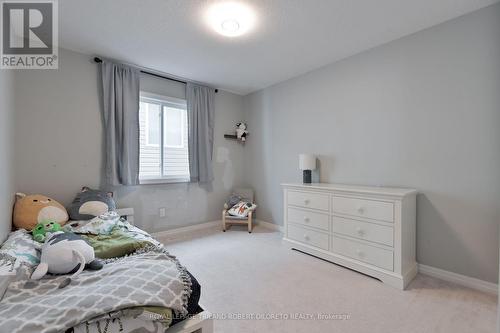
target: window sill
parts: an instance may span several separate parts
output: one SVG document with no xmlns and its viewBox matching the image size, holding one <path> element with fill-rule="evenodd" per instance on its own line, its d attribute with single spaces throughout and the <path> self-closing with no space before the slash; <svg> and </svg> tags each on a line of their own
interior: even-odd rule
<svg viewBox="0 0 500 333">
<path fill-rule="evenodd" d="M 166 184 L 185 183 L 189 183 L 191 179 L 183 178 L 161 178 L 159 179 L 140 179 L 139 182 L 140 185 L 144 185 L 161 184 Z"/>
</svg>

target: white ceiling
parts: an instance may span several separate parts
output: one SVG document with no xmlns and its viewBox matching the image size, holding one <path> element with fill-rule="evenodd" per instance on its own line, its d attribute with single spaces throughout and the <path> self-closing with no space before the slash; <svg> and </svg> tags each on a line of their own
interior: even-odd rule
<svg viewBox="0 0 500 333">
<path fill-rule="evenodd" d="M 248 4 L 255 10 L 258 20 L 256 27 L 250 34 L 236 38 L 229 38 L 218 35 L 206 26 L 203 16 L 208 5 L 217 1 L 203 0 L 60 0 L 60 46 L 83 53 L 108 57 L 210 84 L 216 87 L 241 94 L 246 94 L 309 71 L 319 67 L 489 5 L 499 0 L 236 0 Z"/>
</svg>

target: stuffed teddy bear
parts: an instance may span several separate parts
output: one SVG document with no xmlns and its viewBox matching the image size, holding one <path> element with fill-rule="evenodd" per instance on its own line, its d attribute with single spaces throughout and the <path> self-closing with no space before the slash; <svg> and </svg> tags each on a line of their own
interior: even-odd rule
<svg viewBox="0 0 500 333">
<path fill-rule="evenodd" d="M 41 224 L 39 229 L 37 225 L 36 235 L 45 231 L 46 237 L 45 243 L 41 246 L 41 254 L 40 263 L 31 276 L 31 279 L 36 280 L 40 279 L 48 273 L 57 274 L 63 274 L 74 273 L 71 277 L 75 277 L 82 272 L 85 267 L 94 270 L 98 270 L 103 267 L 102 263 L 96 259 L 94 249 L 80 236 L 71 232 L 55 231 L 53 230 L 60 230 L 61 226 L 56 223 L 47 222 L 46 224 Z M 65 286 L 71 282 L 70 278 L 64 282 L 60 287 L 61 288 Z"/>
<path fill-rule="evenodd" d="M 242 142 L 246 141 L 246 137 L 248 133 L 246 123 L 240 122 L 236 124 L 236 133 L 237 139 L 241 140 Z"/>
<path fill-rule="evenodd" d="M 16 200 L 13 212 L 13 223 L 16 228 L 30 231 L 39 223 L 45 220 L 51 220 L 63 226 L 68 220 L 68 215 L 66 209 L 58 202 L 46 196 L 37 194 L 33 195 L 27 195 L 23 193 L 16 193 Z"/>
<path fill-rule="evenodd" d="M 110 211 L 115 211 L 116 207 L 112 192 L 108 192 L 92 189 L 88 187 L 83 187 L 80 193 L 79 192 L 71 204 L 68 209 L 71 220 L 89 220 L 95 217 Z"/>
</svg>

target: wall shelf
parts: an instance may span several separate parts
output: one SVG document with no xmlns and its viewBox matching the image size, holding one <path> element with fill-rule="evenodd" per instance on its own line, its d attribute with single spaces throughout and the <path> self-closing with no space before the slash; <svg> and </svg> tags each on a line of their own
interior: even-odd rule
<svg viewBox="0 0 500 333">
<path fill-rule="evenodd" d="M 224 138 L 228 139 L 235 140 L 243 144 L 247 141 L 242 141 L 242 140 L 237 138 L 237 135 L 233 134 L 224 134 Z M 247 133 L 247 139 L 249 135 L 249 133 Z"/>
</svg>

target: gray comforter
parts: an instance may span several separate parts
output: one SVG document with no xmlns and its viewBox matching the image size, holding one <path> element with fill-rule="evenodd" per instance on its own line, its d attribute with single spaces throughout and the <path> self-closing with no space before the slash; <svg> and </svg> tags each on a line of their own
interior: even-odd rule
<svg viewBox="0 0 500 333">
<path fill-rule="evenodd" d="M 185 270 L 174 257 L 169 255 L 162 245 L 145 247 L 132 255 L 114 260 L 106 264 L 102 270 L 96 272 L 92 271 L 85 271 L 71 281 L 70 285 L 62 289 L 57 288 L 65 276 L 53 277 L 36 281 L 22 281 L 11 283 L 4 297 L 0 303 L 0 321 L 2 331 L 14 333 L 23 332 L 29 333 L 56 332 L 63 331 L 78 324 L 114 311 L 140 306 L 155 306 L 166 307 L 181 315 L 187 314 L 186 307 L 190 292 L 190 279 Z"/>
</svg>

